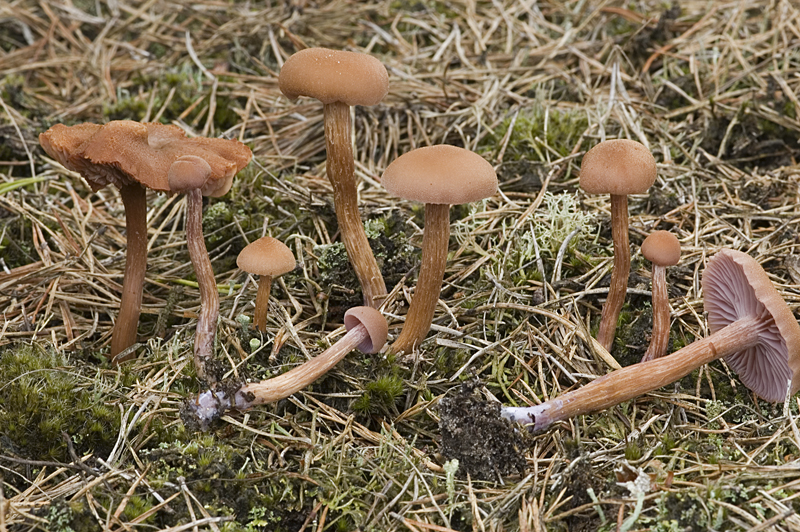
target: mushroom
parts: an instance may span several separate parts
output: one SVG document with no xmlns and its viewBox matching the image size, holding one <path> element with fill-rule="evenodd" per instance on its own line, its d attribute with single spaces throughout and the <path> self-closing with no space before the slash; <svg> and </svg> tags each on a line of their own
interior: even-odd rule
<svg viewBox="0 0 800 532">
<path fill-rule="evenodd" d="M 379 103 L 388 92 L 388 75 L 384 66 L 375 58 L 366 54 L 317 48 L 309 48 L 293 54 L 284 64 L 279 75 L 279 89 L 292 101 L 300 96 L 308 96 L 321 101 L 324 105 L 324 126 L 327 155 L 326 172 L 333 189 L 334 206 L 341 236 L 349 258 L 362 289 L 365 305 L 378 307 L 386 293 L 386 287 L 379 267 L 371 250 L 358 210 L 358 199 L 354 171 L 354 159 L 351 132 L 350 107 L 356 105 L 370 106 Z"/>
<path fill-rule="evenodd" d="M 219 313 L 219 296 L 213 270 L 205 243 L 202 225 L 203 190 L 210 190 L 212 195 L 219 187 L 227 192 L 230 183 L 208 186 L 208 182 L 213 175 L 213 170 L 206 160 L 201 157 L 193 155 L 186 155 L 178 158 L 170 167 L 168 173 L 168 182 L 171 192 L 184 194 L 186 201 L 186 231 L 187 245 L 200 292 L 201 308 L 198 317 L 194 346 L 194 361 L 198 377 L 204 380 L 214 377 L 205 368 L 213 356 L 214 341 Z M 232 182 L 233 174 L 224 179 Z"/>
<path fill-rule="evenodd" d="M 630 267 L 630 251 L 629 247 L 627 195 L 645 193 L 654 182 L 657 174 L 656 162 L 653 156 L 645 146 L 638 142 L 625 139 L 617 139 L 600 142 L 586 153 L 582 161 L 580 173 L 580 187 L 589 194 L 611 194 L 611 216 L 614 257 L 612 276 L 607 298 L 603 307 L 597 339 L 606 350 L 611 351 L 618 319 L 625 298 Z"/>
<path fill-rule="evenodd" d="M 667 291 L 666 272 L 666 267 L 675 265 L 679 262 L 681 253 L 680 242 L 670 231 L 653 231 L 644 241 L 641 247 L 642 255 L 652 263 L 652 302 L 653 326 L 650 345 L 642 359 L 642 362 L 662 357 L 666 354 L 670 328 L 669 304 Z"/>
<path fill-rule="evenodd" d="M 203 392 L 197 398 L 187 400 L 182 409 L 181 416 L 187 426 L 196 427 L 206 430 L 212 422 L 220 417 L 229 409 L 245 410 L 258 405 L 274 402 L 287 397 L 306 387 L 326 373 L 352 350 L 356 348 L 367 354 L 377 353 L 385 345 L 388 327 L 386 321 L 379 311 L 370 307 L 353 307 L 345 313 L 344 322 L 347 333 L 321 354 L 283 374 L 260 382 L 245 384 L 237 387 L 219 385 L 216 389 Z"/>
<path fill-rule="evenodd" d="M 557 421 L 607 408 L 678 380 L 703 365 L 722 357 L 737 372 L 743 383 L 758 396 L 767 401 L 777 402 L 800 390 L 800 325 L 757 261 L 741 251 L 722 249 L 709 261 L 702 280 L 704 303 L 711 335 L 695 342 L 669 355 L 616 370 L 580 388 L 534 406 L 502 408 L 501 414 L 504 418 L 530 424 L 533 431 L 544 430 Z"/>
<path fill-rule="evenodd" d="M 135 343 L 147 260 L 146 188 L 169 193 L 167 178 L 168 168 L 179 156 L 189 154 L 201 156 L 214 168 L 214 176 L 233 175 L 248 163 L 252 155 L 248 147 L 235 140 L 200 138 L 186 138 L 183 130 L 175 126 L 156 123 L 142 123 L 131 121 L 113 121 L 104 125 L 85 123 L 72 126 L 55 125 L 39 136 L 40 143 L 45 151 L 65 167 L 82 175 L 94 192 L 111 183 L 119 188 L 126 215 L 126 264 L 119 312 L 113 331 L 109 356 L 118 363 L 117 355 Z M 219 180 L 213 179 L 208 182 L 208 187 L 218 187 Z"/>
<path fill-rule="evenodd" d="M 237 258 L 237 266 L 245 272 L 259 276 L 257 295 L 255 305 L 255 323 L 259 331 L 266 332 L 266 319 L 268 310 L 272 279 L 294 269 L 295 265 L 295 258 L 290 249 L 280 241 L 269 236 L 264 236 L 246 246 L 239 254 Z"/>
<path fill-rule="evenodd" d="M 392 352 L 410 352 L 422 342 L 430 328 L 441 289 L 447 257 L 450 231 L 449 205 L 467 203 L 487 198 L 497 191 L 497 176 L 491 165 L 478 154 L 462 148 L 446 145 L 438 145 L 415 149 L 392 161 L 383 173 L 382 184 L 393 196 L 425 203 L 425 224 L 423 234 L 421 262 L 417 286 L 401 333 L 392 345 Z"/>
</svg>

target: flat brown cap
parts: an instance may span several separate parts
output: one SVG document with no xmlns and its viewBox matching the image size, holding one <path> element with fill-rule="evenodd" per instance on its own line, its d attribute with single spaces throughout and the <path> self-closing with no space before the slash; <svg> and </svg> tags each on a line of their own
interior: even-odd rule
<svg viewBox="0 0 800 532">
<path fill-rule="evenodd" d="M 393 196 L 424 203 L 457 205 L 485 199 L 495 194 L 498 185 L 496 173 L 490 164 L 481 156 L 463 148 L 447 145 L 437 145 L 415 149 L 402 155 L 389 164 L 382 176 L 382 184 Z"/>
<path fill-rule="evenodd" d="M 680 243 L 675 235 L 668 231 L 661 230 L 652 232 L 644 241 L 641 247 L 642 255 L 652 263 L 659 266 L 672 266 L 677 264 L 680 259 L 681 250 Z"/>
<path fill-rule="evenodd" d="M 211 168 L 212 172 L 202 191 L 206 196 L 219 196 L 225 194 L 231 185 L 233 176 L 248 164 L 252 156 L 250 149 L 239 141 L 215 138 L 186 138 L 183 130 L 175 126 L 156 123 L 142 123 L 124 120 L 110 122 L 104 125 L 84 124 L 73 126 L 56 125 L 40 135 L 40 142 L 45 151 L 66 167 L 81 174 L 95 191 L 111 183 L 119 187 L 136 182 L 155 191 L 170 192 L 168 174 L 170 166 L 181 156 L 192 155 L 204 159 Z"/>
<path fill-rule="evenodd" d="M 388 91 L 388 73 L 381 62 L 368 54 L 319 48 L 310 48 L 298 52 L 289 57 L 281 69 L 279 76 L 279 88 L 284 95 L 293 100 L 301 96 L 313 97 L 325 104 L 341 102 L 350 106 L 359 105 L 368 106 L 375 105 L 381 101 Z"/>
<path fill-rule="evenodd" d="M 377 309 L 371 307 L 361 306 L 348 309 L 345 313 L 344 320 L 345 326 L 348 331 L 360 324 L 364 326 L 370 337 L 359 345 L 358 349 L 364 353 L 372 354 L 380 351 L 385 344 L 388 334 L 388 325 L 385 319 Z"/>
<path fill-rule="evenodd" d="M 601 142 L 588 151 L 584 156 L 581 164 L 580 177 L 580 187 L 589 194 L 627 195 L 645 193 L 653 184 L 657 176 L 657 169 L 655 159 L 648 149 L 641 143 L 626 139 L 616 139 Z"/>
<path fill-rule="evenodd" d="M 789 390 L 792 395 L 800 389 L 800 326 L 791 311 L 758 262 L 743 252 L 724 248 L 709 260 L 703 275 L 702 284 L 705 310 L 708 314 L 708 325 L 711 332 L 716 332 L 738 319 L 749 316 L 758 316 L 765 322 L 759 333 L 759 341 L 757 345 L 725 357 L 726 363 L 735 371 L 746 386 L 764 400 L 776 402 L 784 400 Z M 787 391 L 787 385 L 791 380 L 791 385 Z"/>
<path fill-rule="evenodd" d="M 289 248 L 280 241 L 269 236 L 264 236 L 246 246 L 239 254 L 237 258 L 237 266 L 243 271 L 256 275 L 273 277 L 282 275 L 294 269 L 296 265 L 295 257 Z"/>
</svg>

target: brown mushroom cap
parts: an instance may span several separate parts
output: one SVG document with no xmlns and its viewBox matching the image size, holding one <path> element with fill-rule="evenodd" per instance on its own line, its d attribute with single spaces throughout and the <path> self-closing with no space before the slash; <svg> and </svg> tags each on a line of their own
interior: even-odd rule
<svg viewBox="0 0 800 532">
<path fill-rule="evenodd" d="M 641 248 L 642 253 L 645 258 L 652 263 L 659 266 L 672 266 L 677 264 L 680 259 L 681 250 L 680 243 L 675 235 L 668 231 L 659 230 L 651 233 L 643 242 Z"/>
<path fill-rule="evenodd" d="M 183 130 L 175 126 L 156 123 L 143 123 L 126 121 L 113 121 L 101 126 L 96 124 L 81 124 L 74 126 L 57 125 L 40 135 L 40 142 L 47 153 L 59 160 L 64 166 L 81 174 L 95 191 L 110 183 L 120 186 L 135 183 L 157 191 L 169 192 L 168 175 L 170 166 L 181 156 L 192 155 L 203 158 L 213 171 L 202 190 L 204 195 L 217 197 L 224 194 L 230 188 L 233 176 L 248 164 L 253 154 L 247 146 L 235 140 L 212 138 L 186 138 Z"/>
<path fill-rule="evenodd" d="M 359 344 L 358 349 L 364 353 L 370 354 L 378 352 L 385 345 L 388 334 L 388 325 L 385 319 L 377 309 L 370 307 L 361 306 L 348 309 L 345 313 L 344 320 L 345 327 L 348 331 L 360 324 L 365 327 L 369 335 L 368 339 Z"/>
<path fill-rule="evenodd" d="M 273 277 L 282 275 L 294 269 L 296 265 L 295 257 L 289 248 L 280 241 L 269 236 L 264 236 L 246 246 L 239 254 L 237 258 L 237 266 L 243 271 L 256 275 Z"/>
<path fill-rule="evenodd" d="M 457 205 L 485 199 L 493 195 L 497 189 L 497 176 L 491 165 L 482 156 L 463 148 L 447 145 L 436 145 L 416 149 L 402 155 L 389 164 L 382 176 L 382 184 L 392 195 L 405 199 L 424 203 Z"/>
<path fill-rule="evenodd" d="M 171 191 L 175 192 L 182 193 L 195 189 L 202 188 L 210 177 L 212 173 L 211 167 L 203 158 L 192 155 L 180 156 L 169 168 L 168 173 L 168 183 Z"/>
<path fill-rule="evenodd" d="M 744 384 L 761 398 L 770 401 L 783 401 L 787 394 L 787 384 L 791 378 L 791 395 L 800 390 L 800 326 L 791 311 L 758 262 L 743 252 L 727 249 L 723 249 L 709 260 L 702 279 L 704 307 L 708 315 L 709 330 L 713 333 L 733 322 L 749 315 L 760 316 L 764 321 L 759 344 L 726 357 L 725 361 L 739 376 Z"/>
<path fill-rule="evenodd" d="M 589 194 L 627 195 L 645 193 L 653 184 L 657 175 L 657 169 L 655 159 L 648 149 L 641 143 L 626 139 L 616 139 L 601 142 L 588 151 L 584 156 L 581 164 L 580 177 L 580 187 Z"/>
<path fill-rule="evenodd" d="M 98 124 L 88 123 L 84 123 L 73 126 L 66 126 L 62 124 L 57 124 L 38 136 L 40 144 L 47 153 L 65 167 L 73 171 L 81 173 L 80 164 L 81 158 L 76 156 L 82 145 L 90 139 L 102 126 Z M 98 186 L 96 190 L 102 187 Z"/>
<path fill-rule="evenodd" d="M 289 57 L 281 69 L 279 76 L 279 88 L 284 95 L 293 100 L 301 96 L 313 97 L 325 104 L 340 102 L 350 106 L 359 105 L 370 106 L 379 103 L 388 91 L 388 73 L 381 62 L 368 54 L 319 48 L 310 48 L 298 52 Z"/>
</svg>

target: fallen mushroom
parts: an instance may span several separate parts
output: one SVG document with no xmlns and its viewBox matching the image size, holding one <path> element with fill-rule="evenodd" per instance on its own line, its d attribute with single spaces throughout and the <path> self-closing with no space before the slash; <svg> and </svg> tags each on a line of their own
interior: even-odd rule
<svg viewBox="0 0 800 532">
<path fill-rule="evenodd" d="M 423 232 L 422 254 L 418 280 L 402 331 L 391 347 L 393 352 L 410 352 L 420 344 L 430 329 L 441 289 L 447 259 L 450 231 L 449 209 L 451 205 L 473 202 L 493 196 L 497 189 L 497 176 L 491 165 L 478 154 L 462 148 L 446 145 L 439 145 L 415 149 L 395 159 L 385 170 L 382 177 L 382 184 L 393 196 L 425 203 L 425 224 Z"/>
<path fill-rule="evenodd" d="M 317 48 L 309 48 L 293 54 L 284 64 L 279 75 L 279 89 L 292 101 L 300 96 L 308 96 L 321 101 L 324 105 L 324 126 L 327 154 L 326 173 L 333 188 L 334 206 L 341 236 L 351 263 L 362 288 L 365 305 L 378 307 L 386 293 L 385 283 L 368 241 L 358 209 L 358 199 L 354 171 L 354 159 L 351 132 L 350 107 L 356 105 L 369 106 L 378 104 L 388 92 L 388 75 L 384 66 L 375 58 L 366 54 Z"/>
<path fill-rule="evenodd" d="M 254 321 L 258 331 L 266 332 L 266 319 L 268 310 L 272 279 L 294 269 L 295 265 L 295 257 L 287 246 L 278 240 L 269 236 L 265 236 L 247 245 L 239 254 L 237 258 L 237 266 L 242 270 L 248 273 L 259 276 L 257 294 L 255 304 Z"/>
<path fill-rule="evenodd" d="M 45 151 L 65 167 L 80 174 L 95 192 L 110 183 L 119 188 L 126 214 L 126 264 L 119 311 L 113 332 L 109 357 L 118 363 L 117 355 L 135 343 L 141 304 L 147 257 L 146 189 L 169 193 L 167 175 L 170 165 L 181 155 L 197 155 L 209 162 L 214 169 L 214 179 L 209 180 L 208 187 L 216 187 L 220 184 L 216 176 L 233 175 L 248 163 L 252 155 L 248 147 L 236 140 L 200 138 L 186 138 L 183 130 L 175 126 L 156 123 L 142 123 L 131 121 L 113 121 L 104 125 L 85 123 L 73 126 L 55 125 L 39 136 L 40 143 Z"/>
<path fill-rule="evenodd" d="M 587 152 L 582 161 L 580 173 L 580 188 L 591 194 L 611 194 L 611 216 L 614 257 L 612 276 L 606 301 L 603 307 L 597 339 L 604 348 L 610 352 L 613 344 L 618 319 L 625 298 L 630 267 L 627 196 L 631 194 L 641 194 L 646 192 L 654 182 L 657 174 L 656 162 L 653 156 L 645 146 L 638 142 L 624 139 L 602 141 Z"/>
<path fill-rule="evenodd" d="M 246 410 L 255 406 L 277 401 L 287 397 L 303 389 L 326 373 L 351 351 L 357 349 L 367 354 L 377 353 L 386 343 L 388 325 L 379 311 L 370 307 L 354 307 L 345 312 L 344 322 L 347 333 L 321 354 L 283 374 L 260 382 L 246 384 L 220 385 L 214 389 L 203 392 L 196 398 L 187 400 L 181 410 L 181 417 L 187 426 L 205 430 L 228 410 Z"/>
<path fill-rule="evenodd" d="M 705 310 L 708 314 L 708 325 L 712 334 L 669 355 L 616 370 L 580 388 L 534 406 L 524 407 L 504 407 L 500 414 L 509 420 L 529 424 L 532 431 L 543 431 L 556 422 L 578 415 L 605 409 L 676 381 L 705 364 L 723 357 L 747 387 L 764 400 L 778 402 L 800 389 L 800 325 L 757 261 L 744 253 L 724 248 L 710 259 L 703 276 L 702 284 Z"/>
<path fill-rule="evenodd" d="M 653 324 L 650 344 L 641 362 L 663 357 L 666 353 L 669 339 L 670 324 L 669 305 L 666 277 L 666 267 L 675 265 L 679 262 L 681 253 L 680 242 L 670 231 L 653 231 L 644 241 L 641 248 L 643 256 L 652 263 L 652 302 Z"/>
</svg>

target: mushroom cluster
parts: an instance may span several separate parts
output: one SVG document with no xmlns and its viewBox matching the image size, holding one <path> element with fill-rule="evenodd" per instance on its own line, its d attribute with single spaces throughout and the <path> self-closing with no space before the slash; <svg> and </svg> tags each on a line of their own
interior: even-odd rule
<svg viewBox="0 0 800 532">
<path fill-rule="evenodd" d="M 179 158 L 188 156 L 204 160 L 203 170 L 205 177 L 200 191 L 203 196 L 223 196 L 230 187 L 234 175 L 248 164 L 252 156 L 250 149 L 239 141 L 214 138 L 187 138 L 183 130 L 175 126 L 158 123 L 142 123 L 124 120 L 110 122 L 104 125 L 86 123 L 73 126 L 55 125 L 39 136 L 40 144 L 47 153 L 68 169 L 79 173 L 95 192 L 110 183 L 119 188 L 126 215 L 126 264 L 119 312 L 112 336 L 110 357 L 117 362 L 122 361 L 115 357 L 135 343 L 142 298 L 147 259 L 146 189 L 169 193 L 174 192 L 169 183 L 170 169 Z"/>
<path fill-rule="evenodd" d="M 207 368 L 212 358 L 219 310 L 219 296 L 202 229 L 203 197 L 226 195 L 236 174 L 252 159 L 251 150 L 236 140 L 187 138 L 181 128 L 164 124 L 115 121 L 104 124 L 56 125 L 40 135 L 42 148 L 64 166 L 81 174 L 95 191 L 111 183 L 119 189 L 126 213 L 127 247 L 120 310 L 113 331 L 110 356 L 117 362 L 136 338 L 147 259 L 146 190 L 186 195 L 186 240 L 199 287 L 201 304 L 194 345 L 194 359 L 198 374 L 211 388 L 186 402 L 181 411 L 185 422 L 204 429 L 229 410 L 243 410 L 290 396 L 318 379 L 354 349 L 377 354 L 385 346 L 389 328 L 379 309 L 388 295 L 380 268 L 370 248 L 359 211 L 352 137 L 351 106 L 377 105 L 388 92 L 388 71 L 378 60 L 365 54 L 311 47 L 293 55 L 283 64 L 278 81 L 282 93 L 292 100 L 305 95 L 323 103 L 327 175 L 333 190 L 333 199 L 340 235 L 363 292 L 365 306 L 349 309 L 344 316 L 346 334 L 325 351 L 283 374 L 260 382 L 218 382 Z M 501 417 L 530 425 L 537 432 L 570 417 L 607 408 L 677 380 L 704 364 L 723 357 L 747 387 L 764 400 L 778 401 L 800 389 L 800 326 L 759 264 L 745 253 L 724 248 L 710 259 L 703 274 L 702 285 L 710 335 L 667 356 L 670 322 L 665 268 L 680 261 L 679 239 L 667 231 L 655 231 L 642 243 L 642 255 L 652 262 L 653 333 L 651 343 L 641 363 L 617 370 L 578 389 L 534 406 L 502 408 Z M 496 194 L 499 180 L 492 165 L 478 154 L 456 146 L 436 145 L 411 150 L 387 165 L 380 182 L 391 195 L 426 205 L 419 275 L 402 330 L 390 348 L 391 353 L 409 353 L 417 350 L 430 330 L 442 287 L 449 249 L 450 206 L 482 200 Z M 614 255 L 610 284 L 596 339 L 606 351 L 612 348 L 619 314 L 625 300 L 630 266 L 627 195 L 645 193 L 656 180 L 656 159 L 644 145 L 629 139 L 602 141 L 584 155 L 580 171 L 580 187 L 589 194 L 609 194 Z M 248 245 L 236 259 L 240 270 L 259 276 L 254 315 L 257 329 L 266 334 L 271 280 L 295 268 L 293 252 L 277 240 L 266 235 Z"/>
</svg>

